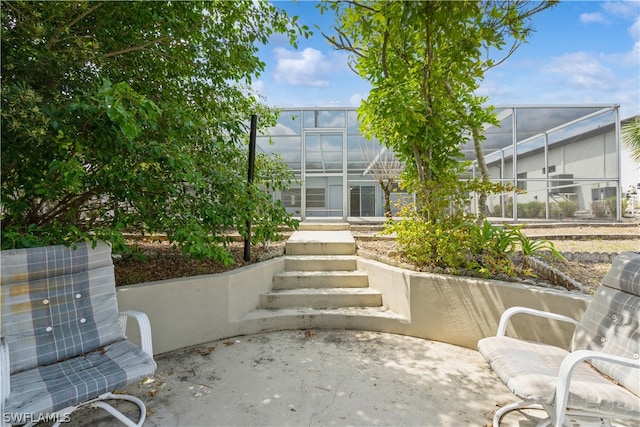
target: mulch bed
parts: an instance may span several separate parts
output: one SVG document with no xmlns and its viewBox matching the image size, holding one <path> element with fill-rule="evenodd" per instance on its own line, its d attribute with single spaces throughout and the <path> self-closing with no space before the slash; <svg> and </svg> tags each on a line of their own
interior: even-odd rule
<svg viewBox="0 0 640 427">
<path fill-rule="evenodd" d="M 200 260 L 184 255 L 178 250 L 173 248 L 166 242 L 135 242 L 136 249 L 145 256 L 145 259 L 131 257 L 124 259 L 116 260 L 115 265 L 116 286 L 118 286 L 201 275 L 225 272 L 272 258 L 283 255 L 285 242 L 272 243 L 267 246 L 259 245 L 251 247 L 251 262 L 244 261 L 244 242 L 231 242 L 226 249 L 232 254 L 235 261 L 232 265 L 227 266 L 209 259 Z M 590 263 L 571 261 L 556 263 L 555 267 L 580 283 L 593 289 L 601 283 L 602 279 L 611 266 L 611 263 Z M 395 241 L 387 239 L 358 241 L 358 249 L 365 253 L 374 253 L 384 258 L 395 253 Z"/>
<path fill-rule="evenodd" d="M 233 255 L 234 263 L 228 266 L 210 259 L 199 260 L 183 254 L 166 242 L 159 242 L 137 242 L 133 243 L 135 250 L 140 252 L 144 257 L 129 257 L 115 261 L 115 270 L 116 286 L 150 282 L 154 281 L 225 272 L 284 254 L 284 242 L 271 243 L 267 246 L 261 245 L 251 247 L 251 262 L 244 261 L 244 242 L 232 242 L 227 245 L 227 250 Z"/>
</svg>

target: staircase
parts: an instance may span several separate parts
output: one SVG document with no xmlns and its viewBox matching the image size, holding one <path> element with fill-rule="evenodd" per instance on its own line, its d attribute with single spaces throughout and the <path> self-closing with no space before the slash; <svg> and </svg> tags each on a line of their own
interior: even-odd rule
<svg viewBox="0 0 640 427">
<path fill-rule="evenodd" d="M 357 270 L 356 251 L 355 241 L 349 230 L 344 229 L 348 224 L 303 224 L 300 230 L 292 235 L 286 244 L 285 271 L 274 274 L 273 281 L 273 290 L 261 296 L 261 307 L 268 309 L 280 309 L 296 307 L 306 307 L 314 309 L 326 309 L 346 307 L 382 307 L 382 293 L 369 288 L 367 274 Z"/>
<path fill-rule="evenodd" d="M 356 245 L 348 223 L 309 223 L 303 222 L 300 227 L 286 242 L 284 270 L 274 274 L 272 289 L 260 295 L 260 305 L 259 309 L 246 315 L 243 320 L 257 320 L 268 321 L 270 328 L 286 327 L 288 317 L 296 316 L 298 325 L 302 319 L 302 327 L 346 327 L 367 329 L 367 325 L 372 325 L 370 320 L 397 320 L 404 323 L 406 318 L 388 310 L 384 306 L 381 292 L 370 288 L 367 274 L 357 269 Z"/>
</svg>

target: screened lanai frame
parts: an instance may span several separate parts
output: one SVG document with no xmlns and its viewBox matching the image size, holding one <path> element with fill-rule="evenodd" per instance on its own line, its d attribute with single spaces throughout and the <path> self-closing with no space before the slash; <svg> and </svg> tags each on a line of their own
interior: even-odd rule
<svg viewBox="0 0 640 427">
<path fill-rule="evenodd" d="M 377 139 L 369 141 L 360 133 L 356 109 L 341 107 L 301 107 L 299 108 L 282 108 L 276 125 L 257 137 L 257 149 L 262 152 L 279 154 L 294 173 L 299 183 L 288 190 L 274 193 L 274 197 L 283 203 L 288 212 L 303 219 L 315 217 L 337 217 L 347 221 L 349 217 L 384 217 L 382 190 L 375 180 L 362 150 L 363 146 L 375 151 L 383 148 Z M 404 197 L 407 193 L 395 192 L 392 196 L 392 202 Z"/>
<path fill-rule="evenodd" d="M 621 219 L 621 200 L 620 179 L 621 163 L 619 106 L 610 104 L 588 105 L 540 105 L 495 107 L 500 126 L 485 125 L 483 151 L 492 181 L 511 184 L 520 190 L 490 197 L 487 203 L 491 216 L 510 221 L 526 220 Z M 380 217 L 384 216 L 382 191 L 370 172 L 370 166 L 361 150 L 363 144 L 381 148 L 379 140 L 367 141 L 359 132 L 356 109 L 341 107 L 302 107 L 298 108 L 282 108 L 277 124 L 258 137 L 257 146 L 261 152 L 280 154 L 285 162 L 293 171 L 300 183 L 285 191 L 275 193 L 274 198 L 282 201 L 289 212 L 302 219 L 313 217 Z M 471 166 L 463 178 L 479 178 L 474 148 L 470 141 L 460 148 Z M 469 211 L 477 212 L 477 196 L 473 195 Z M 393 193 L 394 200 L 410 198 L 406 193 Z"/>
<path fill-rule="evenodd" d="M 595 104 L 591 105 L 537 105 L 496 107 L 496 116 L 502 126 L 485 125 L 483 151 L 492 181 L 511 184 L 519 190 L 490 197 L 487 203 L 489 216 L 515 221 L 524 220 L 612 220 L 621 221 L 622 214 L 621 195 L 621 151 L 619 106 L 614 104 Z M 480 177 L 473 144 L 469 142 L 463 148 L 466 159 L 473 162 L 467 177 Z M 471 210 L 477 212 L 477 197 L 473 197 Z"/>
</svg>

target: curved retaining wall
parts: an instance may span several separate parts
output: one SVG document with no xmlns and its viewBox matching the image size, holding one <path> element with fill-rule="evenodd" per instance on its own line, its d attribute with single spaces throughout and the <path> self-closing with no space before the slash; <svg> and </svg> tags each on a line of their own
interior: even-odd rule
<svg viewBox="0 0 640 427">
<path fill-rule="evenodd" d="M 120 310 L 141 310 L 149 316 L 152 327 L 154 350 L 156 354 L 229 337 L 283 329 L 328 328 L 360 329 L 401 334 L 474 348 L 479 339 L 495 334 L 500 315 L 506 308 L 518 305 L 552 311 L 580 319 L 591 299 L 584 295 L 506 282 L 414 272 L 363 258 L 358 259 L 358 269 L 368 273 L 370 286 L 382 292 L 384 307 L 402 316 L 403 320 L 381 317 L 366 317 L 350 314 L 305 314 L 281 316 L 276 311 L 259 318 L 250 314 L 259 307 L 259 295 L 271 289 L 273 273 L 284 269 L 284 256 L 224 273 L 117 287 Z M 525 339 L 532 339 L 567 348 L 574 328 L 568 325 L 543 319 L 515 316 L 509 334 Z M 136 340 L 134 328 L 127 331 L 131 339 Z"/>
</svg>

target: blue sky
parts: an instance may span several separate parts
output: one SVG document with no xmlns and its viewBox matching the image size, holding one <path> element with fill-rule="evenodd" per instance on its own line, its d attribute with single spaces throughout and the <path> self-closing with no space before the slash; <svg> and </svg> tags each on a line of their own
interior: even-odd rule
<svg viewBox="0 0 640 427">
<path fill-rule="evenodd" d="M 533 23 L 535 31 L 527 44 L 522 45 L 506 62 L 488 72 L 479 89 L 479 94 L 489 97 L 489 102 L 495 105 L 530 104 L 620 104 L 621 118 L 640 114 L 640 1 L 574 1 L 568 0 L 535 16 Z M 319 32 L 329 33 L 335 17 L 330 13 L 321 16 L 314 1 L 272 1 L 275 5 L 286 10 L 291 15 L 299 15 L 299 21 L 313 29 L 315 35 L 307 40 L 301 39 L 297 50 L 293 49 L 284 36 L 274 36 L 269 44 L 260 48 L 260 57 L 267 65 L 265 71 L 254 84 L 254 88 L 264 96 L 268 104 L 281 107 L 300 106 L 357 106 L 367 95 L 370 85 L 347 67 L 347 54 L 333 50 Z M 623 163 L 623 188 L 639 181 L 637 166 L 627 159 Z"/>
</svg>

